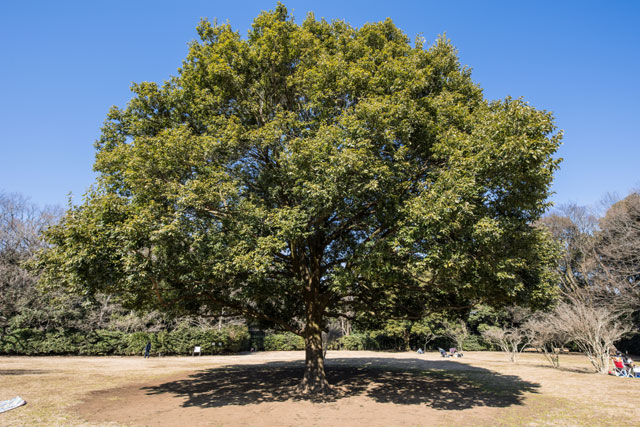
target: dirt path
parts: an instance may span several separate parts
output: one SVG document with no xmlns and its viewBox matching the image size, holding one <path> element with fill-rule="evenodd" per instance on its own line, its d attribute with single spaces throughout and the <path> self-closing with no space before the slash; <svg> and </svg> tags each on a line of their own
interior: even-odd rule
<svg viewBox="0 0 640 427">
<path fill-rule="evenodd" d="M 640 380 L 624 379 L 590 374 L 582 356 L 566 356 L 564 362 L 567 368 L 559 372 L 548 367 L 539 355 L 525 355 L 518 365 L 507 363 L 502 353 L 469 353 L 460 359 L 443 359 L 437 354 L 354 352 L 329 352 L 327 359 L 327 372 L 336 392 L 322 399 L 301 398 L 292 391 L 302 375 L 302 352 L 268 352 L 248 355 L 193 358 L 168 358 L 145 360 L 137 358 L 0 358 L 0 366 L 6 366 L 4 359 L 13 361 L 15 374 L 0 368 L 0 379 L 28 379 L 25 384 L 50 377 L 50 385 L 66 376 L 66 384 L 59 394 L 68 393 L 69 401 L 51 414 L 53 424 L 136 425 L 312 426 L 470 425 L 636 425 L 640 415 Z M 41 418 L 18 417 L 16 412 L 16 419 L 5 418 L 17 425 L 40 423 Z M 48 401 L 40 395 L 40 406 Z M 5 386 L 0 381 L 0 393 Z"/>
</svg>

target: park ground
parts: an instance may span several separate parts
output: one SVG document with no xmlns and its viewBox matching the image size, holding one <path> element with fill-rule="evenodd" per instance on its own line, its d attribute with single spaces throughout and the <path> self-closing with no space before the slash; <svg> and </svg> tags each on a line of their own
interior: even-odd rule
<svg viewBox="0 0 640 427">
<path fill-rule="evenodd" d="M 552 369 L 540 354 L 524 353 L 517 364 L 509 363 L 502 352 L 467 352 L 463 358 L 445 359 L 436 354 L 340 351 L 327 353 L 327 374 L 335 392 L 323 398 L 306 398 L 295 394 L 295 386 L 302 375 L 304 352 L 266 352 L 228 356 L 168 357 L 145 359 L 138 357 L 0 357 L 0 401 L 20 395 L 28 405 L 0 414 L 0 426 L 38 425 L 139 425 L 310 426 L 392 426 L 396 425 L 555 426 L 640 425 L 640 380 L 593 374 L 586 358 L 580 355 L 562 355 L 560 370 Z"/>
</svg>

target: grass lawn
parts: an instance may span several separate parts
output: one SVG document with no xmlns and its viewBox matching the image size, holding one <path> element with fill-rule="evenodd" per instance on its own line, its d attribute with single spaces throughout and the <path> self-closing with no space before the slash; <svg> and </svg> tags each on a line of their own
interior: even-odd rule
<svg viewBox="0 0 640 427">
<path fill-rule="evenodd" d="M 0 425 L 239 425 L 286 426 L 315 425 L 319 426 L 348 425 L 386 426 L 393 425 L 555 426 L 640 425 L 640 380 L 593 374 L 586 358 L 580 355 L 561 355 L 562 370 L 553 370 L 540 354 L 523 354 L 517 364 L 508 363 L 505 354 L 494 352 L 467 352 L 462 359 L 443 359 L 436 353 L 344 352 L 327 353 L 327 374 L 335 392 L 322 398 L 307 398 L 296 395 L 293 389 L 302 375 L 304 352 L 266 352 L 232 356 L 170 357 L 146 359 L 139 357 L 0 357 L 0 401 L 19 395 L 27 401 L 27 405 L 0 415 Z"/>
</svg>

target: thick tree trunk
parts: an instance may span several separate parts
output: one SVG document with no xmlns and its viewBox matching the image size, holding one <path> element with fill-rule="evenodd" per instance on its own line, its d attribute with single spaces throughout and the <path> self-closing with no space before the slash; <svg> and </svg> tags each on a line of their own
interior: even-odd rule
<svg viewBox="0 0 640 427">
<path fill-rule="evenodd" d="M 327 381 L 325 373 L 322 336 L 321 316 L 308 308 L 307 323 L 304 336 L 305 340 L 305 370 L 303 378 L 299 386 L 299 391 L 304 394 L 322 394 L 330 391 L 330 387 Z"/>
<path fill-rule="evenodd" d="M 305 362 L 305 370 L 303 378 L 299 386 L 300 391 L 305 394 L 319 394 L 328 392 L 330 388 L 325 375 L 323 352 L 321 335 L 305 336 L 306 355 Z"/>
<path fill-rule="evenodd" d="M 303 394 L 320 394 L 329 392 L 330 388 L 325 375 L 322 333 L 324 317 L 324 311 L 326 307 L 326 296 L 322 295 L 320 289 L 322 273 L 321 265 L 324 248 L 319 240 L 313 240 L 309 246 L 310 257 L 302 256 L 292 256 L 292 263 L 294 270 L 300 273 L 299 277 L 304 284 L 303 291 L 303 296 L 305 308 L 305 327 L 302 334 L 305 340 L 305 369 L 303 378 L 297 389 Z M 293 255 L 297 253 L 296 249 L 299 245 L 291 244 L 291 251 Z"/>
</svg>

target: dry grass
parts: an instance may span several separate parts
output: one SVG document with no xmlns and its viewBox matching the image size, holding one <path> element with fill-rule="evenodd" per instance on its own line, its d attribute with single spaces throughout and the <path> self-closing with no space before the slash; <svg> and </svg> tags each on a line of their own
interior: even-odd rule
<svg viewBox="0 0 640 427">
<path fill-rule="evenodd" d="M 540 354 L 523 354 L 518 364 L 510 364 L 503 353 L 486 352 L 466 353 L 462 359 L 443 359 L 437 354 L 361 352 L 329 352 L 328 357 L 328 374 L 336 392 L 326 399 L 301 399 L 290 391 L 299 376 L 303 352 L 266 352 L 239 356 L 171 357 L 146 360 L 136 357 L 0 357 L 0 401 L 19 395 L 28 402 L 26 406 L 0 415 L 0 425 L 219 425 L 465 425 L 521 425 L 525 426 L 586 425 L 638 425 L 640 418 L 640 379 L 628 379 L 592 374 L 587 359 L 579 355 L 561 355 L 562 370 L 553 370 Z"/>
</svg>

